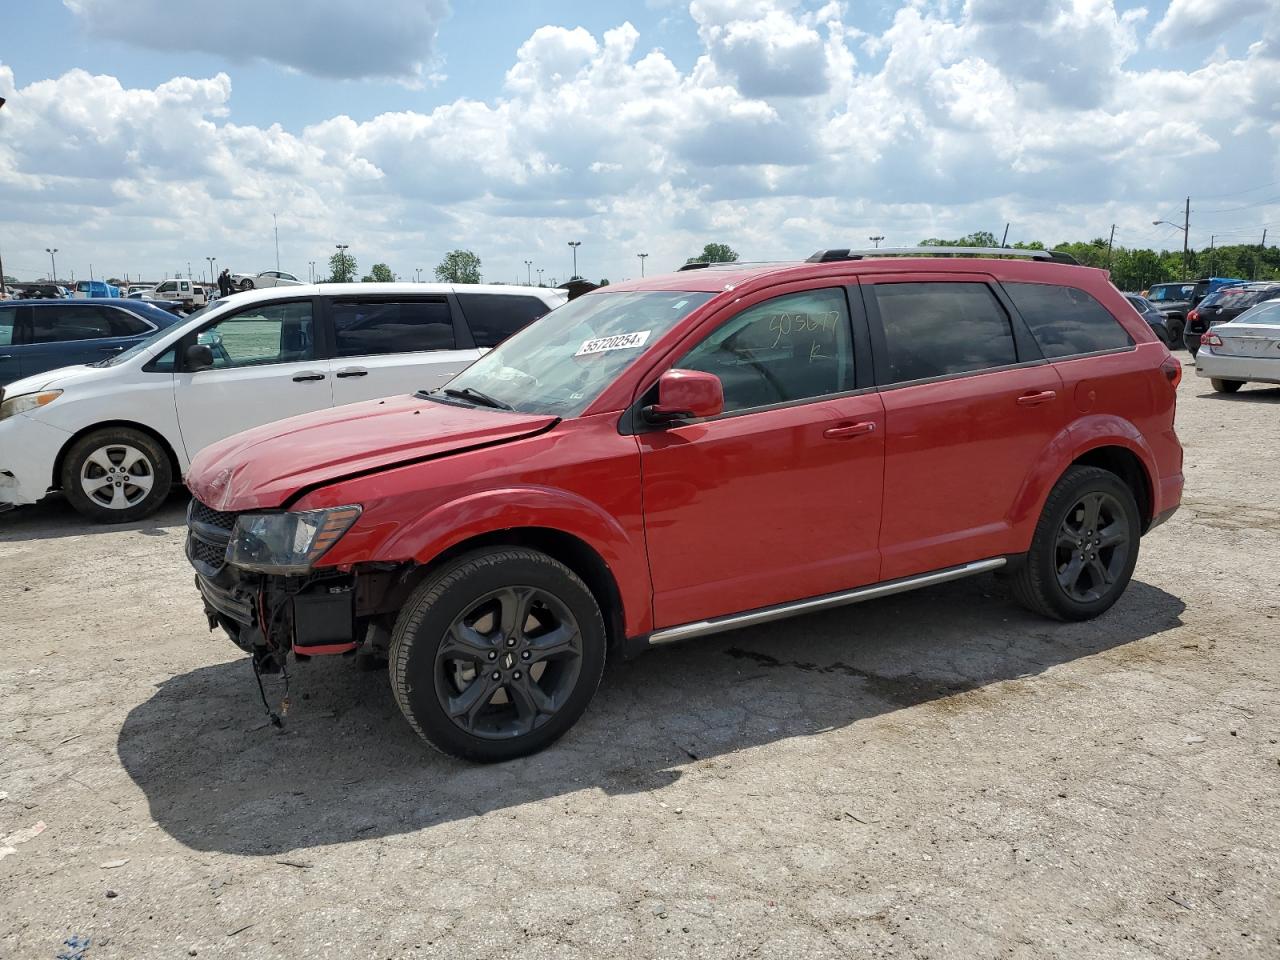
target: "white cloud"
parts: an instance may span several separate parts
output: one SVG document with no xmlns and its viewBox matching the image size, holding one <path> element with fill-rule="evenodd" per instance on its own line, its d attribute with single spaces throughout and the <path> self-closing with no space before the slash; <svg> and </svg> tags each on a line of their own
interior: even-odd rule
<svg viewBox="0 0 1280 960">
<path fill-rule="evenodd" d="M 211 5 L 207 0 L 62 0 L 89 34 L 165 51 L 200 51 L 242 62 L 258 58 L 316 76 L 347 79 L 377 77 L 417 83 L 430 77 L 438 28 L 450 13 L 449 0 L 383 0 L 375 9 L 347 0 L 309 0 L 306 6 L 270 0 L 219 0 Z"/>
<path fill-rule="evenodd" d="M 1256 15 L 1271 11 L 1273 18 L 1277 14 L 1275 0 L 1171 0 L 1164 16 L 1152 31 L 1151 43 L 1167 47 L 1214 38 L 1226 28 Z"/>
<path fill-rule="evenodd" d="M 1280 59 L 1265 39 L 1197 66 L 1133 67 L 1137 14 L 1119 15 L 1109 0 L 972 0 L 964 7 L 922 1 L 898 10 L 889 25 L 875 35 L 856 30 L 836 3 L 815 11 L 783 0 L 695 0 L 690 9 L 704 52 L 687 71 L 652 49 L 629 22 L 597 36 L 582 28 L 541 27 L 518 48 L 499 97 L 357 119 L 340 115 L 301 129 L 236 124 L 230 77 L 176 78 L 153 89 L 127 89 L 115 78 L 76 71 L 19 88 L 10 69 L 0 64 L 0 188 L 7 234 L 64 249 L 59 258 L 119 256 L 119 270 L 171 271 L 211 253 L 238 269 L 262 269 L 272 260 L 270 212 L 279 211 L 283 266 L 303 274 L 339 241 L 350 243 L 363 264 L 382 259 L 404 274 L 434 264 L 445 250 L 464 245 L 480 253 L 489 277 L 511 279 L 530 256 L 553 277 L 569 270 L 565 239 L 584 239 L 579 261 L 590 275 L 621 276 L 636 270 L 635 252 L 649 252 L 651 268 L 677 263 L 708 240 L 724 240 L 752 258 L 802 255 L 883 232 L 899 243 L 1015 222 L 1012 238 L 1060 239 L 1101 232 L 1113 221 L 1137 240 L 1168 202 L 1197 187 L 1216 193 L 1280 177 Z M 6 264 L 23 262 L 7 243 Z"/>
</svg>

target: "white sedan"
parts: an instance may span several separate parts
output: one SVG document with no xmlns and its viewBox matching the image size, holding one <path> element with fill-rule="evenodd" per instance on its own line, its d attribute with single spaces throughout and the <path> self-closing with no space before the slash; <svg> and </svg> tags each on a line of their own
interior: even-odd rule
<svg viewBox="0 0 1280 960">
<path fill-rule="evenodd" d="M 295 276 L 283 271 L 267 271 L 255 275 L 251 274 L 236 273 L 231 276 L 233 286 L 237 289 L 242 291 L 283 286 L 296 286 L 304 284 Z"/>
<path fill-rule="evenodd" d="M 1200 349 L 1196 356 L 1196 371 L 1199 376 L 1211 379 L 1212 388 L 1218 392 L 1233 393 L 1249 382 L 1280 383 L 1280 298 L 1257 304 L 1226 323 L 1214 325 L 1202 336 Z"/>
</svg>

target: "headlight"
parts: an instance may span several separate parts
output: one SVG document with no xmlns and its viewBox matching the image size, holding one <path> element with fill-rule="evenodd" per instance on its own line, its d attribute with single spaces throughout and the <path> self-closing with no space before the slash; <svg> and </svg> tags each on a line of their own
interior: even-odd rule
<svg viewBox="0 0 1280 960">
<path fill-rule="evenodd" d="M 48 404 L 61 395 L 63 391 L 59 390 L 53 390 L 42 392 L 18 395 L 0 402 L 0 421 L 38 408 Z"/>
<path fill-rule="evenodd" d="M 285 575 L 306 573 L 361 515 L 362 507 L 353 505 L 314 511 L 248 514 L 238 517 L 225 557 L 229 563 L 246 570 Z"/>
</svg>

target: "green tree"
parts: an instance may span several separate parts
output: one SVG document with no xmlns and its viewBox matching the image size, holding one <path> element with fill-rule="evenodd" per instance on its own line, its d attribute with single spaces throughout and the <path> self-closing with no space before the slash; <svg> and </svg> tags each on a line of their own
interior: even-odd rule
<svg viewBox="0 0 1280 960">
<path fill-rule="evenodd" d="M 987 231 L 977 231 L 966 236 L 951 240 L 936 238 L 931 238 L 920 241 L 919 246 L 943 246 L 994 247 L 999 246 L 993 234 Z"/>
<path fill-rule="evenodd" d="M 434 271 L 437 281 L 464 284 L 477 284 L 481 282 L 481 260 L 471 251 L 458 249 L 448 253 Z"/>
<path fill-rule="evenodd" d="M 395 278 L 393 273 L 387 264 L 383 263 L 376 263 L 371 268 L 371 272 L 362 278 L 362 282 L 392 282 Z"/>
<path fill-rule="evenodd" d="M 603 287 L 609 285 L 610 281 L 606 278 L 602 278 L 599 282 L 598 286 Z"/>
<path fill-rule="evenodd" d="M 721 263 L 736 262 L 739 258 L 739 254 L 726 244 L 720 243 L 707 243 L 700 255 L 690 258 L 687 262 L 694 263 L 698 262 L 707 263 Z"/>
<path fill-rule="evenodd" d="M 328 283 L 342 283 L 353 282 L 357 273 L 356 259 L 344 250 L 339 250 L 329 258 L 330 275 Z"/>
</svg>

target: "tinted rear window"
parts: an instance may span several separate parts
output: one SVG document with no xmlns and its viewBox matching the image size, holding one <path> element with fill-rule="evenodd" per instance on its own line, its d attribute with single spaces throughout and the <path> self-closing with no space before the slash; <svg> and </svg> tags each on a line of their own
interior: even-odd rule
<svg viewBox="0 0 1280 960">
<path fill-rule="evenodd" d="M 1112 314 L 1087 292 L 1068 286 L 1031 283 L 1006 283 L 1005 288 L 1047 359 L 1051 359 L 1129 347 L 1134 343 L 1129 335 Z"/>
<path fill-rule="evenodd" d="M 341 357 L 437 350 L 455 348 L 455 339 L 451 313 L 447 302 L 442 299 L 400 302 L 338 300 L 331 305 L 336 341 L 337 355 Z"/>
<path fill-rule="evenodd" d="M 493 347 L 510 335 L 548 312 L 548 307 L 538 297 L 494 294 L 458 292 L 458 300 L 471 331 L 477 347 Z"/>
<path fill-rule="evenodd" d="M 112 308 L 90 305 L 78 306 L 33 307 L 31 343 L 87 340 L 137 335 L 148 331 L 150 327 L 137 317 Z"/>
<path fill-rule="evenodd" d="M 1009 318 L 987 284 L 967 282 L 908 282 L 871 285 L 867 288 L 875 298 L 887 346 L 887 383 L 898 383 L 1009 365 L 1018 362 Z"/>
</svg>

